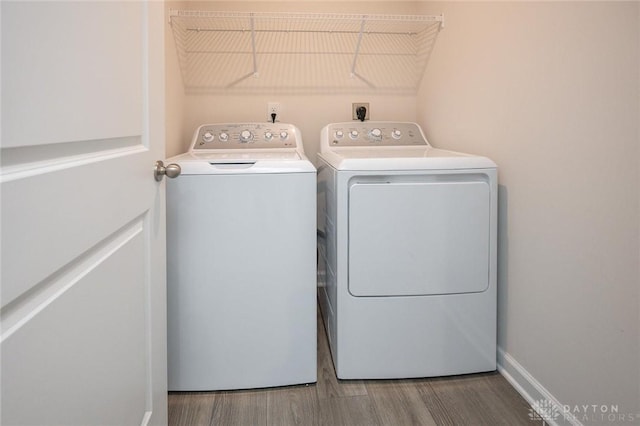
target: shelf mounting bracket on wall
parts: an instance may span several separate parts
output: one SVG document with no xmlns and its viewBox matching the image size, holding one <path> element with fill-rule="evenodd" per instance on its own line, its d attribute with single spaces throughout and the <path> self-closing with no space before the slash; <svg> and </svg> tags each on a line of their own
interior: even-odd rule
<svg viewBox="0 0 640 426">
<path fill-rule="evenodd" d="M 353 60 L 351 68 L 351 78 L 356 77 L 361 80 L 365 83 L 371 88 L 375 88 L 375 85 L 367 80 L 356 72 L 356 65 L 362 42 L 362 40 L 366 23 L 366 15 L 362 17 L 358 39 Z"/>
<path fill-rule="evenodd" d="M 246 79 L 252 77 L 256 78 L 259 76 L 258 71 L 256 50 L 255 37 L 255 22 L 254 17 L 252 12 L 250 16 L 251 45 L 253 66 L 253 70 L 249 73 L 244 75 L 228 84 L 226 87 L 228 89 L 232 88 Z"/>
</svg>

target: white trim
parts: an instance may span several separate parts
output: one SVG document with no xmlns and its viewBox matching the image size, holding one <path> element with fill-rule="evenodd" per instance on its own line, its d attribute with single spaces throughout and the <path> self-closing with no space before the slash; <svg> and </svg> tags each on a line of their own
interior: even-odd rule
<svg viewBox="0 0 640 426">
<path fill-rule="evenodd" d="M 497 352 L 497 370 L 533 408 L 536 401 L 546 400 L 558 407 L 563 407 L 563 404 L 554 396 L 533 376 L 519 363 L 508 353 L 504 352 L 502 348 L 498 347 Z M 567 417 L 562 409 L 560 412 L 561 416 L 556 420 L 545 421 L 550 426 L 560 426 L 564 425 L 583 426 L 575 417 Z"/>
<path fill-rule="evenodd" d="M 110 160 L 139 153 L 149 151 L 145 146 L 137 145 L 114 149 L 110 149 L 82 154 L 21 164 L 16 166 L 0 167 L 0 183 L 5 183 L 16 180 L 30 178 L 36 176 L 79 167 L 98 162 Z"/>
<path fill-rule="evenodd" d="M 141 422 L 141 426 L 148 426 L 150 423 L 151 418 L 152 414 L 152 411 L 146 411 Z"/>
</svg>

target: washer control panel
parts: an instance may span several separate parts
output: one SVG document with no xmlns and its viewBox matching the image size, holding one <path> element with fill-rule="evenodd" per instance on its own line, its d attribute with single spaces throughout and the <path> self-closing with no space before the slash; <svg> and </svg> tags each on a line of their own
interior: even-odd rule
<svg viewBox="0 0 640 426">
<path fill-rule="evenodd" d="M 334 146 L 416 146 L 429 146 L 422 132 L 416 123 L 386 122 L 373 122 L 357 123 L 339 123 L 328 126 L 328 131 L 329 145 Z"/>
<path fill-rule="evenodd" d="M 234 124 L 214 124 L 202 125 L 196 130 L 192 144 L 192 150 L 227 149 L 285 148 L 295 148 L 298 142 L 299 136 L 297 128 L 291 124 L 279 123 L 238 123 Z"/>
</svg>

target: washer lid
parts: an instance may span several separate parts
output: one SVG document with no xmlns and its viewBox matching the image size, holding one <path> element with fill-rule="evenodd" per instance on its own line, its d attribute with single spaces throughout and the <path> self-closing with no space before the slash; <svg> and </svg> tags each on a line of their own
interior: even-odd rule
<svg viewBox="0 0 640 426">
<path fill-rule="evenodd" d="M 338 170 L 419 170 L 460 169 L 474 169 L 495 168 L 496 164 L 489 158 L 429 147 L 381 147 L 369 148 L 365 147 L 351 148 L 337 148 L 317 154 L 333 167 Z"/>
<path fill-rule="evenodd" d="M 263 151 L 249 151 L 245 152 L 217 150 L 216 151 L 206 152 L 194 152 L 188 153 L 197 161 L 219 162 L 223 163 L 243 161 L 262 161 L 269 160 L 273 161 L 284 160 L 302 160 L 301 156 L 294 150 L 275 152 L 273 150 Z"/>
</svg>

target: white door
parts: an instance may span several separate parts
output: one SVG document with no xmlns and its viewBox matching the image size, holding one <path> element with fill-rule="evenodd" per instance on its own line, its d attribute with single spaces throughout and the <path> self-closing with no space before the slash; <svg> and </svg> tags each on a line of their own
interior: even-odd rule
<svg viewBox="0 0 640 426">
<path fill-rule="evenodd" d="M 163 424 L 167 422 L 166 386 L 166 322 L 164 184 L 153 180 L 153 162 L 164 157 L 163 3 L 159 2 L 117 1 L 77 1 L 61 2 L 1 1 L 2 142 L 1 147 L 1 344 L 1 422 L 6 425 L 32 424 L 103 425 Z"/>
</svg>

